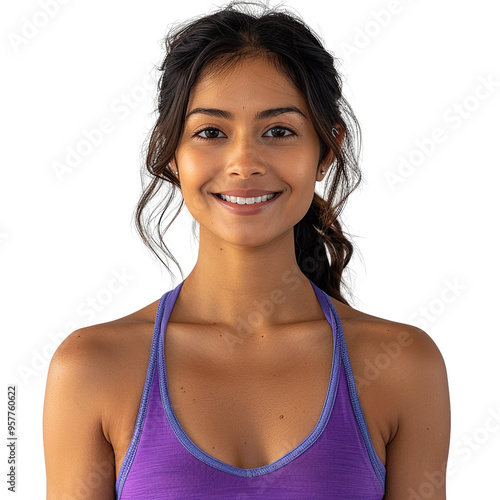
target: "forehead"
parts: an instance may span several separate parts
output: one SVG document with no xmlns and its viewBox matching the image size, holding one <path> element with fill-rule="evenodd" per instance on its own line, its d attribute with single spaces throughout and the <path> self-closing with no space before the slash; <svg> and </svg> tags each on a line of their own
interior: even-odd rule
<svg viewBox="0 0 500 500">
<path fill-rule="evenodd" d="M 253 56 L 240 59 L 229 64 L 215 64 L 205 69 L 201 74 L 198 80 L 191 90 L 187 113 L 191 109 L 202 105 L 236 107 L 252 108 L 270 104 L 291 105 L 299 106 L 306 111 L 306 103 L 304 97 L 284 72 L 269 58 Z"/>
</svg>

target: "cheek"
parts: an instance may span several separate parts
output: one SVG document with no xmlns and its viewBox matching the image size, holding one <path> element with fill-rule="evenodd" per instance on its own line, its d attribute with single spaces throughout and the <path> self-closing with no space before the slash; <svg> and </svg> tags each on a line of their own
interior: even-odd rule
<svg viewBox="0 0 500 500">
<path fill-rule="evenodd" d="M 209 159 L 205 156 L 194 150 L 180 149 L 176 157 L 181 173 L 181 190 L 185 205 L 188 210 L 194 218 L 199 219 L 201 213 L 207 212 L 207 204 L 208 188 L 206 187 L 213 179 L 213 169 L 211 168 Z"/>
<path fill-rule="evenodd" d="M 316 178 L 316 164 L 310 155 L 303 155 L 297 154 L 289 157 L 286 162 L 281 164 L 281 176 L 294 190 L 306 193 L 314 190 Z"/>
<path fill-rule="evenodd" d="M 178 162 L 186 176 L 188 175 L 194 178 L 201 178 L 206 177 L 205 181 L 209 180 L 210 176 L 215 176 L 221 169 L 226 158 L 223 148 L 212 147 L 208 146 L 199 146 L 197 147 L 187 147 L 179 149 L 177 158 Z"/>
<path fill-rule="evenodd" d="M 187 189 L 188 185 L 190 190 L 199 190 L 204 183 L 208 182 L 212 173 L 210 165 L 210 159 L 205 155 L 192 148 L 190 149 L 179 150 L 178 155 L 176 156 L 178 165 L 182 173 L 181 185 L 183 181 Z"/>
</svg>

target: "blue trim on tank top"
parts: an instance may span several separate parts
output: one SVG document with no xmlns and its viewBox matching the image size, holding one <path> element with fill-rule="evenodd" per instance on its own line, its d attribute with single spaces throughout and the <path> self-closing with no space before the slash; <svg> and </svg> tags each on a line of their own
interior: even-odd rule
<svg viewBox="0 0 500 500">
<path fill-rule="evenodd" d="M 157 356 L 158 344 L 161 334 L 161 320 L 164 315 L 165 304 L 173 291 L 171 290 L 163 295 L 160 299 L 157 309 L 147 372 L 139 409 L 132 438 L 120 468 L 115 485 L 115 490 L 118 500 L 120 499 L 124 485 L 136 453 L 141 435 L 146 414 L 154 376 L 157 365 Z"/>
<path fill-rule="evenodd" d="M 168 393 L 163 343 L 164 335 L 160 336 L 159 348 L 158 352 L 160 391 L 164 408 L 171 426 L 174 432 L 185 449 L 198 459 L 215 468 L 233 475 L 243 477 L 252 477 L 265 475 L 279 469 L 292 461 L 312 446 L 320 436 L 328 423 L 336 396 L 340 375 L 341 350 L 337 346 L 338 329 L 333 315 L 326 312 L 331 310 L 326 306 L 324 297 L 313 288 L 327 320 L 332 328 L 333 344 L 332 366 L 330 373 L 330 379 L 327 393 L 320 417 L 314 428 L 301 444 L 276 461 L 261 467 L 244 469 L 236 467 L 221 461 L 201 450 L 187 435 L 182 428 L 173 411 Z M 171 302 L 175 301 L 183 282 L 181 282 L 171 297 Z"/>
<path fill-rule="evenodd" d="M 284 466 L 309 448 L 319 437 L 325 428 L 333 408 L 339 380 L 340 358 L 344 365 L 352 406 L 374 471 L 384 491 L 386 471 L 373 446 L 359 400 L 345 342 L 342 326 L 337 312 L 326 293 L 309 280 L 319 301 L 326 318 L 334 332 L 334 343 L 331 375 L 326 400 L 319 421 L 308 437 L 296 448 L 280 459 L 266 466 L 250 469 L 243 469 L 232 466 L 212 457 L 196 446 L 183 431 L 172 410 L 168 394 L 163 343 L 167 323 L 183 282 L 162 296 L 158 306 L 146 379 L 133 435 L 122 464 L 116 482 L 115 489 L 119 500 L 129 471 L 136 453 L 146 414 L 152 383 L 157 366 L 160 366 L 159 380 L 162 403 L 174 431 L 185 448 L 196 457 L 218 469 L 240 476 L 248 477 L 266 474 Z M 191 442 L 193 452 L 188 447 Z M 169 298 L 168 307 L 164 307 Z M 331 313 L 326 314 L 325 308 Z M 331 382 L 335 380 L 335 387 Z"/>
<path fill-rule="evenodd" d="M 345 370 L 350 397 L 356 419 L 364 441 L 367 451 L 375 473 L 380 484 L 385 492 L 385 487 L 386 469 L 375 450 L 368 429 L 357 391 L 343 331 L 342 325 L 340 319 L 336 310 L 330 299 L 326 297 L 329 306 L 335 318 L 336 322 L 339 326 L 341 342 L 340 340 L 341 355 Z M 311 282 L 316 289 L 318 287 Z"/>
</svg>

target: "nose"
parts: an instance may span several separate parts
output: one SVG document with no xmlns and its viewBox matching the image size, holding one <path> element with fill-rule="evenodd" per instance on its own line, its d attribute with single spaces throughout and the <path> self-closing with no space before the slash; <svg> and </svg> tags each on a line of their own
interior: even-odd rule
<svg viewBox="0 0 500 500">
<path fill-rule="evenodd" d="M 250 139 L 246 138 L 235 138 L 227 151 L 226 166 L 227 173 L 231 175 L 237 175 L 243 179 L 245 179 L 255 174 L 264 174 L 268 169 L 258 145 Z"/>
</svg>

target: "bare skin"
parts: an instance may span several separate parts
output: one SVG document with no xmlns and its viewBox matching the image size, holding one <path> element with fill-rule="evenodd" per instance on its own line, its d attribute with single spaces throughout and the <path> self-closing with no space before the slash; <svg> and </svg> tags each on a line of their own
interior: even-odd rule
<svg viewBox="0 0 500 500">
<path fill-rule="evenodd" d="M 246 60 L 229 73 L 204 75 L 192 93 L 188 111 L 210 108 L 228 111 L 232 117 L 196 112 L 189 117 L 172 166 L 178 171 L 186 207 L 200 224 L 200 246 L 197 264 L 186 279 L 172 311 L 165 336 L 165 354 L 168 384 L 174 411 L 183 429 L 196 445 L 217 459 L 240 468 L 256 468 L 276 461 L 303 441 L 316 425 L 325 399 L 332 359 L 332 332 L 308 280 L 299 270 L 294 254 L 293 227 L 308 210 L 316 183 L 332 158 L 319 159 L 319 141 L 307 113 L 307 104 L 291 83 L 264 59 Z M 145 308 L 119 320 L 78 330 L 61 343 L 50 365 L 44 411 L 44 432 L 48 500 L 58 499 L 68 494 L 78 498 L 78 487 L 92 488 L 91 499 L 114 499 L 114 484 L 133 432 L 146 374 L 158 301 Z M 386 500 L 409 498 L 409 487 L 417 491 L 433 472 L 445 467 L 449 442 L 449 399 L 445 365 L 437 347 L 426 333 L 414 327 L 371 316 L 330 298 L 339 313 L 362 408 L 374 448 L 387 470 Z M 282 193 L 266 210 L 251 216 L 233 215 L 210 194 L 233 188 L 259 188 Z M 241 321 L 255 313 L 257 304 L 272 296 L 280 289 L 281 299 L 255 329 L 237 333 Z M 260 111 L 294 106 L 304 113 L 289 112 L 257 120 Z M 393 354 L 375 376 L 366 367 L 386 357 L 389 345 Z M 290 139 L 278 140 L 269 130 L 291 130 Z M 207 128 L 216 139 L 207 142 L 196 137 Z M 432 499 L 445 499 L 444 486 L 436 487 Z"/>
</svg>

